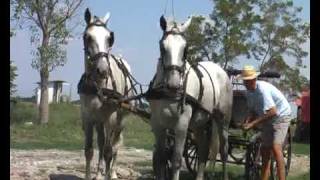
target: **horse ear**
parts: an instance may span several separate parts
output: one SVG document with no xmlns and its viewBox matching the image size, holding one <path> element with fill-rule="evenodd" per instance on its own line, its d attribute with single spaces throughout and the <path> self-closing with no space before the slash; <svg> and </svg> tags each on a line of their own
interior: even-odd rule
<svg viewBox="0 0 320 180">
<path fill-rule="evenodd" d="M 166 31 L 167 25 L 167 23 L 163 15 L 160 17 L 160 25 L 163 31 Z"/>
<path fill-rule="evenodd" d="M 90 24 L 92 22 L 92 18 L 89 8 L 86 8 L 85 13 L 85 20 L 87 24 Z"/>
<path fill-rule="evenodd" d="M 185 32 L 190 25 L 192 20 L 192 17 L 189 17 L 188 20 L 179 27 L 180 32 Z"/>
<path fill-rule="evenodd" d="M 110 34 L 110 38 L 108 40 L 109 45 L 111 48 L 114 42 L 114 32 L 111 31 Z"/>
<path fill-rule="evenodd" d="M 110 12 L 107 12 L 105 16 L 102 20 L 104 23 L 104 24 L 108 24 L 107 23 L 110 18 Z"/>
</svg>

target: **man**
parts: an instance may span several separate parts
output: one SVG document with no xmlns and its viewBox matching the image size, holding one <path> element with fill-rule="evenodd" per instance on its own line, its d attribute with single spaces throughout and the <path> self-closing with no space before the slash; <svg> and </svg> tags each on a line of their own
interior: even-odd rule
<svg viewBox="0 0 320 180">
<path fill-rule="evenodd" d="M 261 180 L 267 180 L 270 175 L 271 153 L 273 154 L 277 164 L 277 174 L 280 180 L 285 180 L 285 167 L 283 155 L 282 150 L 282 145 L 285 139 L 290 122 L 291 118 L 290 117 L 291 111 L 290 106 L 284 95 L 274 86 L 268 82 L 257 80 L 257 76 L 259 75 L 252 66 L 244 66 L 241 74 L 239 77 L 242 79 L 247 90 L 247 97 L 249 112 L 250 112 L 243 125 L 243 129 L 246 130 L 259 126 L 262 130 L 261 135 L 262 144 L 261 149 L 262 161 L 262 165 Z"/>
</svg>

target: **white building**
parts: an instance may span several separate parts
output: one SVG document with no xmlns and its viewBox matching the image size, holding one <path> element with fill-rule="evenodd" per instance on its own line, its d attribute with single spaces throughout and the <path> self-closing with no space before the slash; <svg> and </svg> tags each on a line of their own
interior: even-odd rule
<svg viewBox="0 0 320 180">
<path fill-rule="evenodd" d="M 54 103 L 60 103 L 61 100 L 65 101 L 67 100 L 62 98 L 69 98 L 70 101 L 71 96 L 71 92 L 70 90 L 68 96 L 66 93 L 63 93 L 63 86 L 65 85 L 70 86 L 70 89 L 71 91 L 71 87 L 69 83 L 66 83 L 66 81 L 60 80 L 56 80 L 52 81 L 49 81 L 48 84 L 48 102 L 49 104 Z M 40 103 L 41 91 L 40 87 L 40 83 L 38 82 L 37 81 L 38 86 L 36 89 L 36 100 L 38 106 Z"/>
</svg>

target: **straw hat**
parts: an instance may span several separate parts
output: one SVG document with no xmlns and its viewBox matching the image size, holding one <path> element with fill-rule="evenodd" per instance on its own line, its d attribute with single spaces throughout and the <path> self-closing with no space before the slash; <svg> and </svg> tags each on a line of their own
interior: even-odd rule
<svg viewBox="0 0 320 180">
<path fill-rule="evenodd" d="M 251 80 L 257 78 L 257 77 L 260 73 L 261 72 L 256 72 L 256 71 L 253 66 L 249 65 L 245 65 L 242 70 L 242 72 L 237 78 L 244 80 Z"/>
</svg>

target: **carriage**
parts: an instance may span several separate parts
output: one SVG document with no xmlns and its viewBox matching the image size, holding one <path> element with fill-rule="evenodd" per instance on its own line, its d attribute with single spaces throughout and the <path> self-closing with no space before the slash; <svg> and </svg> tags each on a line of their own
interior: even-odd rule
<svg viewBox="0 0 320 180">
<path fill-rule="evenodd" d="M 226 71 L 232 81 L 233 89 L 233 105 L 232 116 L 230 124 L 228 143 L 229 143 L 228 155 L 229 155 L 227 163 L 242 165 L 245 167 L 245 179 L 252 180 L 259 179 L 262 163 L 260 151 L 261 143 L 259 137 L 260 133 L 258 128 L 250 131 L 245 131 L 241 129 L 241 121 L 247 116 L 246 98 L 244 86 L 241 82 L 237 81 L 235 77 L 242 72 L 239 70 L 233 69 Z M 192 131 L 188 129 L 188 132 L 183 155 L 187 169 L 195 176 L 198 164 L 198 154 L 195 140 Z M 285 163 L 286 177 L 288 174 L 290 169 L 292 149 L 292 140 L 295 121 L 291 121 L 285 141 L 283 145 L 283 155 L 285 159 Z M 121 107 L 122 107 L 142 117 L 145 122 L 149 124 L 150 112 L 146 106 L 142 107 L 132 106 L 126 103 L 121 103 Z M 167 144 L 166 151 L 169 157 L 172 152 L 172 148 L 174 143 L 172 131 L 168 130 L 167 133 Z M 280 78 L 280 74 L 276 72 L 266 72 L 259 75 L 258 79 L 268 80 L 269 79 Z M 271 162 L 271 178 L 276 180 L 276 166 L 275 161 L 272 157 Z M 144 97 L 146 94 L 142 93 L 137 96 L 126 99 L 125 101 Z M 167 162 L 168 170 L 170 172 L 170 162 L 168 158 Z M 220 158 L 215 161 L 221 162 Z"/>
</svg>

